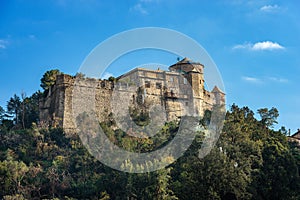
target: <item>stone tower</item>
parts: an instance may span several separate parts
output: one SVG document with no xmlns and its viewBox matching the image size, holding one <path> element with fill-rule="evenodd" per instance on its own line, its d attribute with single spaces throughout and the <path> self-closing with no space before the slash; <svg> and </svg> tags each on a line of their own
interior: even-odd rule
<svg viewBox="0 0 300 200">
<path fill-rule="evenodd" d="M 170 66 L 169 69 L 171 71 L 176 72 L 184 76 L 188 81 L 192 87 L 192 88 L 194 92 L 194 97 L 201 98 L 203 99 L 204 83 L 204 79 L 203 72 L 204 66 L 201 64 L 197 62 L 194 62 L 188 59 L 189 58 L 184 58 L 184 59 L 180 61 L 175 64 Z"/>
<path fill-rule="evenodd" d="M 153 70 L 141 68 L 136 68 L 118 77 L 116 82 L 113 81 L 85 78 L 76 83 L 82 94 L 82 99 L 79 99 L 83 106 L 87 105 L 85 98 L 94 93 L 95 110 L 99 121 L 103 121 L 113 114 L 112 109 L 115 105 L 112 105 L 114 95 L 117 90 L 117 97 L 124 97 L 114 107 L 120 106 L 122 109 L 126 109 L 130 106 L 134 106 L 141 102 L 148 103 L 152 105 L 159 105 L 165 109 L 167 121 L 176 120 L 182 116 L 191 114 L 198 116 L 202 116 L 206 110 L 211 110 L 214 105 L 225 105 L 225 95 L 216 85 L 211 92 L 206 90 L 204 86 L 204 66 L 198 62 L 194 62 L 185 57 L 184 59 L 170 66 L 169 71 L 159 70 Z M 47 96 L 40 100 L 40 121 L 54 127 L 61 127 L 67 132 L 75 131 L 76 127 L 73 117 L 73 110 L 72 103 L 74 99 L 77 99 L 74 93 L 74 84 L 77 79 L 73 76 L 63 74 L 56 77 L 56 82 L 49 90 Z M 128 97 L 130 103 L 124 105 L 125 97 Z M 136 86 L 136 90 L 131 90 L 133 84 Z"/>
</svg>

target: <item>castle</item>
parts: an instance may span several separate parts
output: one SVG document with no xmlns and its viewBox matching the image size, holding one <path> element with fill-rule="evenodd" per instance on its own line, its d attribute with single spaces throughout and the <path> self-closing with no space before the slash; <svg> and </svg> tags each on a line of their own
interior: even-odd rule
<svg viewBox="0 0 300 200">
<path fill-rule="evenodd" d="M 170 66 L 168 71 L 158 69 L 154 70 L 140 68 L 136 68 L 122 75 L 114 80 L 104 80 L 74 76 L 63 74 L 57 75 L 55 83 L 49 90 L 45 97 L 40 100 L 40 122 L 53 127 L 62 127 L 66 132 L 70 132 L 74 131 L 76 127 L 73 115 L 73 99 L 85 106 L 88 100 L 87 97 L 93 95 L 92 97 L 99 122 L 105 121 L 108 117 L 112 115 L 112 111 L 118 107 L 126 111 L 126 107 L 145 108 L 155 104 L 161 106 L 165 112 L 165 119 L 169 121 L 180 118 L 185 115 L 193 115 L 202 116 L 206 110 L 211 110 L 214 105 L 225 105 L 225 95 L 216 85 L 211 92 L 207 91 L 204 86 L 204 66 L 198 62 L 194 62 L 186 58 Z M 80 93 L 80 98 L 74 95 Z"/>
</svg>

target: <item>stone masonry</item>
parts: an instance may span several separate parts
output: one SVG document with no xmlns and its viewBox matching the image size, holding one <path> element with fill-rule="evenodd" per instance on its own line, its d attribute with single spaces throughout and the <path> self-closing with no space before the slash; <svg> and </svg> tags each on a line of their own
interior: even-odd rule
<svg viewBox="0 0 300 200">
<path fill-rule="evenodd" d="M 170 66 L 168 71 L 158 69 L 154 70 L 140 68 L 136 68 L 119 77 L 114 81 L 102 80 L 90 78 L 83 78 L 62 74 L 57 76 L 56 82 L 49 90 L 46 96 L 40 100 L 40 122 L 53 127 L 61 127 L 67 132 L 74 132 L 76 126 L 73 118 L 73 114 L 74 86 L 76 83 L 76 90 L 79 90 L 81 99 L 75 99 L 84 105 L 87 105 L 88 99 L 92 95 L 94 102 L 94 110 L 96 111 L 99 122 L 105 121 L 110 116 L 112 116 L 112 108 L 120 107 L 126 110 L 128 106 L 133 107 L 138 107 L 138 105 L 153 105 L 158 104 L 165 110 L 166 116 L 166 121 L 175 120 L 185 115 L 193 115 L 202 116 L 205 110 L 211 110 L 213 105 L 225 105 L 225 95 L 216 85 L 211 92 L 204 89 L 204 65 L 185 58 L 184 59 Z"/>
</svg>

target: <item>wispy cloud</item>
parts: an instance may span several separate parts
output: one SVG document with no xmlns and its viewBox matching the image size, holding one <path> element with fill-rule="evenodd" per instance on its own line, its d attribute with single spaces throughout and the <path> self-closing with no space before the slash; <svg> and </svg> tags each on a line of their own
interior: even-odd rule
<svg viewBox="0 0 300 200">
<path fill-rule="evenodd" d="M 289 81 L 289 80 L 284 78 L 278 77 L 274 77 L 270 76 L 262 77 L 263 78 L 258 77 L 242 76 L 242 80 L 247 82 L 256 84 L 269 83 L 288 83 Z"/>
<path fill-rule="evenodd" d="M 237 49 L 251 49 L 253 45 L 250 43 L 243 43 L 245 44 L 240 44 L 233 46 L 232 50 L 233 48 L 234 50 Z"/>
<path fill-rule="evenodd" d="M 281 8 L 279 6 L 275 4 L 276 5 L 265 5 L 260 8 L 261 11 L 266 12 L 272 12 L 277 11 Z"/>
<path fill-rule="evenodd" d="M 259 79 L 254 77 L 244 76 L 243 75 L 242 80 L 253 83 L 261 83 L 263 82 Z"/>
<path fill-rule="evenodd" d="M 0 39 L 0 49 L 6 49 L 7 45 L 8 45 L 8 41 L 3 39 Z"/>
<path fill-rule="evenodd" d="M 262 41 L 264 42 L 258 42 L 253 44 L 251 43 L 239 44 L 234 46 L 233 49 L 245 49 L 257 51 L 268 50 L 282 50 L 286 48 L 282 46 L 276 42 L 266 41 Z"/>
<path fill-rule="evenodd" d="M 134 11 L 144 15 L 148 15 L 149 13 L 147 9 L 147 7 L 150 5 L 148 4 L 159 3 L 160 0 L 138 0 L 136 4 L 130 8 L 130 11 Z"/>
<path fill-rule="evenodd" d="M 274 77 L 267 77 L 270 81 L 275 82 L 281 83 L 285 83 L 289 82 L 289 80 L 284 78 Z"/>
<path fill-rule="evenodd" d="M 138 3 L 136 4 L 129 10 L 134 11 L 135 11 L 140 13 L 144 15 L 147 15 L 148 13 L 148 11 L 143 7 L 141 3 Z"/>
</svg>

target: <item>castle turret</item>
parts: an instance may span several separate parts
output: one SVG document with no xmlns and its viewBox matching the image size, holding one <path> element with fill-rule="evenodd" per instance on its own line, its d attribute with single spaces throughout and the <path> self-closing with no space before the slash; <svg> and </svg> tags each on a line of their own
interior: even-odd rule
<svg viewBox="0 0 300 200">
<path fill-rule="evenodd" d="M 217 86 L 215 86 L 212 91 L 211 93 L 214 95 L 215 103 L 215 104 L 220 105 L 224 105 L 225 103 L 225 93 L 220 90 Z"/>
<path fill-rule="evenodd" d="M 109 116 L 114 115 L 111 102 L 117 101 L 114 107 L 119 106 L 125 106 L 118 109 L 127 111 L 129 107 L 143 106 L 146 111 L 153 105 L 161 106 L 161 110 L 165 112 L 165 116 L 168 121 L 175 120 L 183 116 L 190 115 L 203 116 L 205 110 L 211 110 L 215 104 L 225 105 L 225 95 L 217 86 L 210 92 L 204 89 L 204 66 L 198 62 L 194 62 L 185 58 L 169 67 L 170 71 L 154 70 L 139 68 L 134 69 L 119 77 L 116 82 L 105 80 L 101 80 L 90 78 L 78 77 L 62 74 L 56 77 L 56 82 L 50 89 L 47 96 L 40 100 L 40 122 L 53 127 L 62 127 L 67 132 L 71 133 L 76 130 L 76 126 L 74 116 L 74 111 L 78 112 L 82 108 L 94 109 L 99 122 L 104 122 Z M 115 97 L 116 92 L 121 95 Z"/>
<path fill-rule="evenodd" d="M 189 58 L 185 58 L 175 64 L 170 66 L 169 69 L 171 71 L 181 73 L 188 81 L 193 89 L 194 97 L 197 97 L 203 99 L 204 84 L 204 80 L 203 73 L 204 65 L 198 62 L 194 62 L 188 59 Z"/>
</svg>

